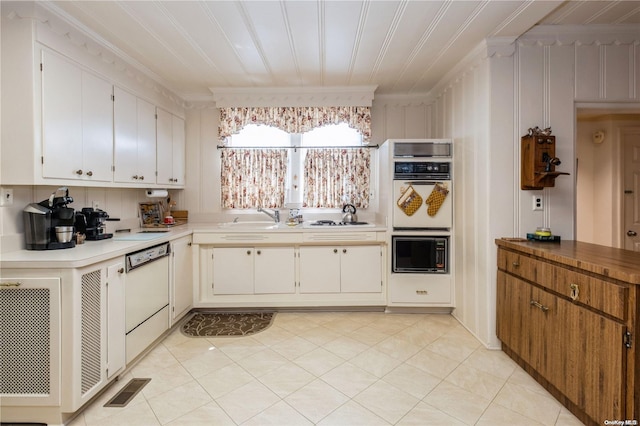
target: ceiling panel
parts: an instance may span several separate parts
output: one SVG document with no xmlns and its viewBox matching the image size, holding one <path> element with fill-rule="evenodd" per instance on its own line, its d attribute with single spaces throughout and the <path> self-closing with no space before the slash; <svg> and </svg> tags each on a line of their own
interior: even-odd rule
<svg viewBox="0 0 640 426">
<path fill-rule="evenodd" d="M 377 93 L 427 93 L 454 66 L 488 36 L 517 37 L 539 23 L 549 25 L 598 24 L 640 24 L 640 1 L 545 1 L 357 0 L 314 0 L 212 1 L 202 0 L 160 1 L 58 1 L 47 3 L 48 8 L 71 22 L 78 22 L 106 43 L 106 47 L 186 100 L 211 99 L 211 87 L 241 88 L 364 85 L 378 85 Z"/>
</svg>

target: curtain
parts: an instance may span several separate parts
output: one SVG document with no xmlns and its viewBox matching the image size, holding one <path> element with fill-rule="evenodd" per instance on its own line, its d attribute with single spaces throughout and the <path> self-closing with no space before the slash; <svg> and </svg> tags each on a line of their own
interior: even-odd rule
<svg viewBox="0 0 640 426">
<path fill-rule="evenodd" d="M 346 203 L 354 204 L 357 208 L 366 209 L 369 205 L 370 179 L 370 151 L 366 148 L 359 148 L 355 149 L 313 149 L 307 150 L 304 166 L 305 188 L 303 203 L 304 207 L 340 208 Z"/>
<path fill-rule="evenodd" d="M 362 135 L 365 143 L 369 142 L 371 135 L 371 114 L 370 107 L 357 107 L 236 107 L 220 108 L 220 116 L 219 137 L 221 141 L 230 136 L 237 133 L 248 124 L 262 124 L 276 127 L 288 133 L 303 133 L 324 125 L 346 123 L 351 127 L 359 131 Z"/>
<path fill-rule="evenodd" d="M 285 181 L 287 173 L 288 157 L 288 149 L 221 149 L 221 187 L 222 207 L 242 209 L 262 207 L 267 208 L 284 208 L 285 190 Z"/>
</svg>

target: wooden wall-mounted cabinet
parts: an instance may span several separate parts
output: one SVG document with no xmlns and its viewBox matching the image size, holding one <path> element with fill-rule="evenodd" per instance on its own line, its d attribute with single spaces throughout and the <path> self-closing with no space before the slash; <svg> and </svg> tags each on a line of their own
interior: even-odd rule
<svg viewBox="0 0 640 426">
<path fill-rule="evenodd" d="M 521 189 L 526 190 L 539 190 L 547 187 L 551 187 L 555 186 L 555 179 L 560 175 L 568 175 L 569 173 L 555 171 L 555 166 L 560 164 L 560 160 L 555 156 L 555 136 L 536 134 L 521 137 Z"/>
</svg>

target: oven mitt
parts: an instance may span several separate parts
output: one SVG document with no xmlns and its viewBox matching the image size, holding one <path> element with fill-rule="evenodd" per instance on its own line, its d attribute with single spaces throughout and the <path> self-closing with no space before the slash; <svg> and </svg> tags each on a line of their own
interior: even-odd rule
<svg viewBox="0 0 640 426">
<path fill-rule="evenodd" d="M 448 195 L 449 191 L 445 184 L 436 183 L 431 193 L 424 203 L 428 205 L 427 214 L 432 217 L 435 216 L 445 200 L 446 196 Z"/>
<path fill-rule="evenodd" d="M 412 216 L 419 208 L 422 204 L 422 198 L 418 192 L 410 185 L 406 190 L 404 190 L 401 196 L 397 201 L 398 207 L 408 216 Z"/>
</svg>

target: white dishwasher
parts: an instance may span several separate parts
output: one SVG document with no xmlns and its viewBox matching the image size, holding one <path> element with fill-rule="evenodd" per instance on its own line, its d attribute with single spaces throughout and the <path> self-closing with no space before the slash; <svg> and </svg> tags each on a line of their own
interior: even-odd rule
<svg viewBox="0 0 640 426">
<path fill-rule="evenodd" d="M 134 252 L 126 255 L 126 269 L 127 273 L 125 289 L 126 356 L 127 365 L 169 328 L 169 262 L 170 246 L 168 242 Z"/>
</svg>

